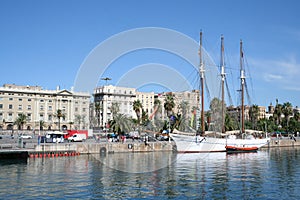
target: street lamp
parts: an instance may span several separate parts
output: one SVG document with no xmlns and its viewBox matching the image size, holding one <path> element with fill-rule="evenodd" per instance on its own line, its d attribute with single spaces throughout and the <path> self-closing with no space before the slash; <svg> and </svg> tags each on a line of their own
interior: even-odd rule
<svg viewBox="0 0 300 200">
<path fill-rule="evenodd" d="M 107 112 L 108 104 L 107 106 L 108 102 L 108 98 L 106 102 L 105 113 L 105 120 L 106 118 L 105 129 L 107 133 L 107 126 L 106 128 L 107 120 Z M 111 80 L 112 79 L 108 77 L 105 77 L 101 78 L 101 80 L 105 80 L 106 83 L 104 84 L 107 85 L 107 81 Z M 103 96 L 103 101 L 104 103 L 105 99 Z M 103 90 L 103 92 L 104 96 L 105 94 Z M 104 115 L 101 117 L 104 118 Z M 103 89 L 104 90 L 104 86 Z M 103 123 L 104 125 L 104 122 Z"/>
<path fill-rule="evenodd" d="M 107 77 L 103 77 L 105 78 L 101 78 L 101 80 L 105 80 L 107 86 L 107 81 L 111 80 L 111 78 Z"/>
</svg>

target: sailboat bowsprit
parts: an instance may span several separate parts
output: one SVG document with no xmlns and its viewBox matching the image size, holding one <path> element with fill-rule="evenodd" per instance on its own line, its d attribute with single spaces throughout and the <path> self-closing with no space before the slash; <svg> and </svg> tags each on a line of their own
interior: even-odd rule
<svg viewBox="0 0 300 200">
<path fill-rule="evenodd" d="M 222 35 L 221 42 L 221 71 L 222 89 L 222 93 L 221 132 L 211 131 L 205 131 L 204 126 L 204 71 L 205 73 L 204 65 L 202 59 L 202 31 L 200 34 L 200 45 L 199 50 L 200 62 L 199 73 L 200 77 L 201 101 L 201 129 L 200 133 L 191 133 L 181 132 L 174 130 L 170 135 L 176 143 L 177 152 L 182 153 L 193 153 L 216 152 L 223 152 L 227 151 L 234 152 L 232 151 L 239 152 L 257 151 L 261 147 L 267 144 L 270 140 L 270 138 L 256 138 L 251 135 L 247 135 L 245 131 L 244 124 L 244 90 L 245 78 L 243 64 L 243 57 L 242 42 L 240 42 L 240 69 L 241 91 L 242 99 L 241 108 L 242 112 L 241 114 L 242 118 L 241 125 L 241 130 L 236 132 L 238 132 L 245 137 L 241 138 L 237 138 L 236 134 L 229 133 L 225 133 L 224 118 L 224 83 L 225 77 L 224 58 L 223 54 L 224 52 L 223 39 Z"/>
</svg>

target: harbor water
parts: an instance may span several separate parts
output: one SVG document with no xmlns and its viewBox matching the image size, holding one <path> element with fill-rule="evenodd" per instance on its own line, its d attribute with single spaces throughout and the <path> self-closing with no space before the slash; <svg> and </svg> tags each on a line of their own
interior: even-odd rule
<svg viewBox="0 0 300 200">
<path fill-rule="evenodd" d="M 40 158 L 20 160 L 0 160 L 0 199 L 66 199 L 70 198 L 77 199 L 152 199 L 291 199 L 300 199 L 300 148 L 278 148 L 264 149 L 255 153 L 233 154 L 220 153 L 200 154 L 179 154 L 168 152 L 134 153 L 122 153 L 95 155 L 83 155 L 71 157 Z"/>
</svg>

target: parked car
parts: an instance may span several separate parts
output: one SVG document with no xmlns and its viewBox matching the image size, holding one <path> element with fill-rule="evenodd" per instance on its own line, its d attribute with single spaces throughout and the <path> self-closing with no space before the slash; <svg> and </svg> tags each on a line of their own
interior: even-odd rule
<svg viewBox="0 0 300 200">
<path fill-rule="evenodd" d="M 81 142 L 86 140 L 86 135 L 84 134 L 75 134 L 71 136 L 68 138 L 68 141 L 75 142 Z"/>
<path fill-rule="evenodd" d="M 19 137 L 19 138 L 26 139 L 32 139 L 32 136 L 30 135 L 25 134 L 21 134 Z"/>
</svg>

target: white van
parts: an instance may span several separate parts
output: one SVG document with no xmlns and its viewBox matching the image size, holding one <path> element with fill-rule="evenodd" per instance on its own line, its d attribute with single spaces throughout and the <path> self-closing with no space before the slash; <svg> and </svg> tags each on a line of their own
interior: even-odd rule
<svg viewBox="0 0 300 200">
<path fill-rule="evenodd" d="M 86 139 L 86 135 L 84 134 L 75 134 L 71 136 L 68 138 L 68 141 L 75 142 L 79 142 L 87 140 Z"/>
<path fill-rule="evenodd" d="M 64 135 L 65 135 L 67 134 L 59 131 L 54 131 L 52 132 L 47 132 L 46 136 L 44 137 L 42 137 L 41 143 L 47 142 L 48 143 L 63 143 L 64 141 Z"/>
</svg>

